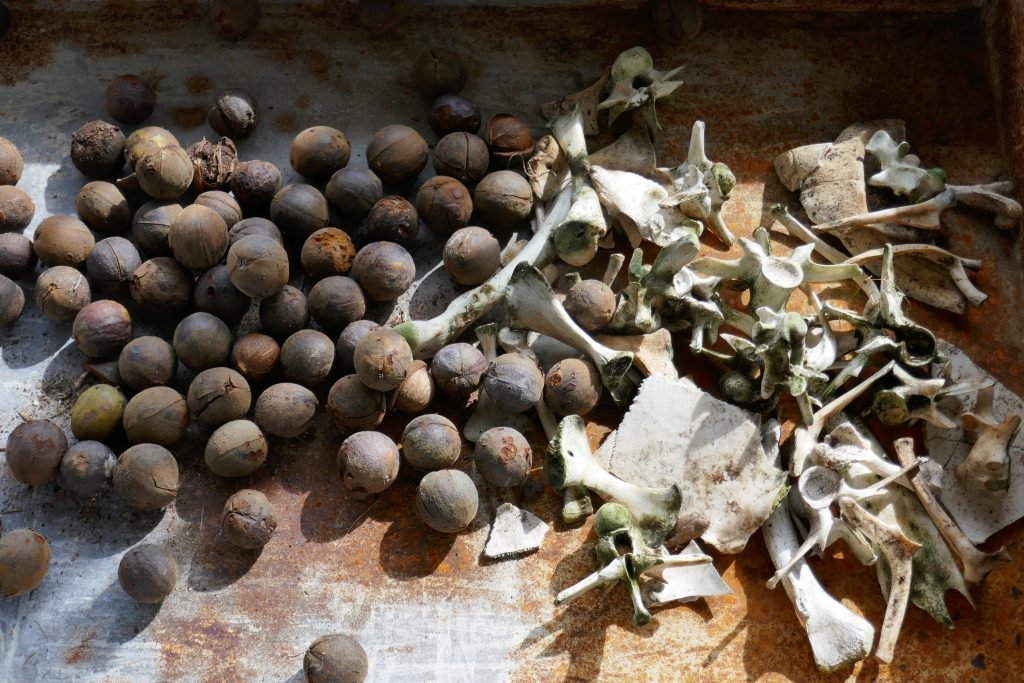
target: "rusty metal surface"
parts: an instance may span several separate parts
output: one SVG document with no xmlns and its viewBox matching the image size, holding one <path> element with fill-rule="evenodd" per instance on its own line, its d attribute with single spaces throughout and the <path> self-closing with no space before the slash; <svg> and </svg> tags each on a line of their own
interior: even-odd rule
<svg viewBox="0 0 1024 683">
<path fill-rule="evenodd" d="M 372 680 L 819 680 L 804 634 L 783 592 L 763 587 L 773 570 L 758 535 L 741 555 L 714 558 L 734 596 L 659 611 L 650 626 L 634 629 L 622 588 L 555 609 L 552 595 L 592 571 L 588 529 L 554 528 L 541 552 L 520 561 L 482 564 L 486 505 L 469 532 L 453 537 L 432 532 L 417 520 L 412 508 L 416 477 L 406 470 L 381 498 L 359 502 L 346 495 L 334 471 L 334 456 L 342 436 L 323 419 L 309 442 L 273 441 L 267 466 L 242 481 L 218 480 L 201 466 L 202 435 L 191 432 L 179 452 L 183 478 L 178 501 L 161 516 L 133 513 L 108 495 L 93 506 L 80 504 L 51 486 L 28 489 L 0 473 L 0 520 L 7 529 L 31 525 L 49 538 L 55 559 L 45 582 L 28 597 L 0 602 L 0 681 L 301 681 L 301 654 L 312 639 L 331 630 L 356 634 L 369 652 Z M 706 11 L 703 31 L 690 45 L 656 45 L 645 12 L 628 10 L 409 10 L 397 25 L 374 32 L 360 26 L 346 3 L 271 5 L 257 36 L 235 46 L 220 42 L 204 24 L 197 4 L 175 4 L 171 9 L 126 2 L 15 4 L 15 28 L 0 46 L 0 134 L 15 141 L 27 156 L 24 186 L 37 203 L 36 219 L 73 210 L 73 196 L 83 181 L 66 160 L 70 134 L 79 124 L 102 115 L 102 87 L 116 73 L 144 72 L 158 85 L 159 103 L 153 122 L 169 126 L 185 143 L 211 133 L 197 114 L 217 89 L 245 86 L 257 95 L 265 118 L 255 137 L 239 146 L 243 157 L 274 159 L 286 173 L 289 137 L 309 124 L 339 126 L 353 142 L 355 164 L 373 130 L 388 122 L 408 122 L 434 141 L 425 122 L 427 109 L 407 81 L 408 64 L 427 45 L 451 46 L 468 57 L 471 76 L 466 92 L 489 115 L 503 110 L 536 119 L 536 104 L 585 86 L 625 47 L 648 44 L 659 65 L 685 64 L 685 87 L 658 109 L 665 134 L 658 151 L 666 166 L 681 161 L 694 117 L 708 122 L 708 155 L 730 163 L 740 181 L 724 216 L 740 235 L 768 222 L 767 209 L 777 201 L 798 205 L 775 179 L 770 160 L 793 145 L 829 140 L 852 121 L 892 116 L 906 117 L 909 139 L 926 164 L 944 167 L 954 182 L 990 181 L 1023 161 L 1002 155 L 982 29 L 975 13 L 909 18 Z M 974 593 L 977 609 L 951 595 L 955 631 L 948 632 L 912 607 L 891 668 L 868 661 L 831 679 L 886 680 L 1014 680 L 1024 664 L 1024 541 L 1017 527 L 997 536 L 1019 562 L 996 571 Z M 910 316 L 933 327 L 1020 394 L 1024 389 L 1020 248 L 1016 236 L 995 232 L 978 214 L 947 213 L 950 244 L 964 255 L 985 259 L 978 283 L 992 298 L 960 319 L 912 305 Z M 68 341 L 70 326 L 48 323 L 31 310 L 0 341 L 0 442 L 18 422 L 17 411 L 64 423 L 81 356 Z M 178 587 L 161 607 L 135 606 L 115 583 L 120 554 L 143 538 L 169 545 L 183 570 Z M 218 535 L 220 509 L 229 494 L 244 486 L 262 489 L 279 510 L 279 530 L 261 554 L 239 554 Z M 878 625 L 885 607 L 872 571 L 839 552 L 812 563 L 828 589 Z M 435 308 L 454 292 L 430 275 L 407 305 L 416 316 Z M 557 500 L 538 493 L 527 506 L 546 520 L 555 518 Z M 620 417 L 611 409 L 599 413 L 590 429 L 594 444 Z M 416 249 L 423 277 L 441 246 L 425 237 Z M 389 416 L 383 429 L 397 437 L 404 421 Z M 462 407 L 443 404 L 440 410 L 461 423 Z M 693 359 L 682 353 L 683 370 L 695 369 Z M 704 251 L 721 254 L 710 237 Z M 404 314 L 380 309 L 379 319 Z"/>
</svg>

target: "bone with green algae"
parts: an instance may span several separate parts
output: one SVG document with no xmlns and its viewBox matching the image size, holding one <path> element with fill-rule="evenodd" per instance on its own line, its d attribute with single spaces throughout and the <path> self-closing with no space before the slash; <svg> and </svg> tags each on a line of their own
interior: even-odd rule
<svg viewBox="0 0 1024 683">
<path fill-rule="evenodd" d="M 569 165 L 569 185 L 571 189 L 571 203 L 565 216 L 554 229 L 552 241 L 558 257 L 570 265 L 580 267 L 590 262 L 596 254 L 599 242 L 607 232 L 608 227 L 598 194 L 592 184 L 590 177 L 591 170 L 583 127 L 581 112 L 578 107 L 551 120 L 549 126 Z"/>
</svg>

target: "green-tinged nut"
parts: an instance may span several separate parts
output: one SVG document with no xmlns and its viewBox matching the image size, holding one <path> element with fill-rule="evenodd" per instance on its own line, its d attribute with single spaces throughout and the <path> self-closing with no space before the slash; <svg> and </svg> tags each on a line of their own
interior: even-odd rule
<svg viewBox="0 0 1024 683">
<path fill-rule="evenodd" d="M 721 376 L 719 380 L 719 385 L 724 395 L 731 401 L 740 405 L 746 405 L 754 403 L 761 399 L 759 389 L 755 382 L 748 377 L 736 371 L 730 371 Z"/>
<path fill-rule="evenodd" d="M 430 527 L 443 533 L 456 533 L 468 527 L 476 516 L 479 504 L 479 497 L 475 484 L 467 474 L 459 470 L 448 469 L 428 473 L 421 481 L 417 490 L 416 509 L 419 516 Z"/>
<path fill-rule="evenodd" d="M 880 390 L 875 395 L 871 409 L 884 424 L 894 426 L 907 421 L 910 417 L 910 409 L 907 400 L 892 390 Z"/>
<path fill-rule="evenodd" d="M 728 197 L 732 190 L 736 184 L 736 180 L 735 176 L 729 167 L 720 161 L 713 164 L 711 171 L 713 182 L 717 185 L 719 193 L 724 197 Z"/>
<path fill-rule="evenodd" d="M 46 540 L 37 532 L 27 529 L 18 529 L 9 532 L 0 537 L 0 597 L 14 597 L 30 592 L 42 582 L 48 570 L 51 558 L 50 548 Z"/>
<path fill-rule="evenodd" d="M 116 432 L 121 425 L 123 415 L 127 402 L 125 396 L 113 386 L 100 384 L 89 388 L 78 397 L 71 411 L 71 430 L 75 437 L 81 441 L 91 440 L 104 441 Z"/>
<path fill-rule="evenodd" d="M 461 452 L 461 436 L 456 426 L 445 417 L 435 414 L 419 415 L 410 421 L 403 432 L 401 444 L 404 457 L 416 470 L 432 471 L 448 468 L 456 463 Z"/>
<path fill-rule="evenodd" d="M 555 229 L 553 238 L 556 251 L 561 259 L 574 266 L 580 267 L 590 262 L 597 253 L 599 237 L 593 230 L 591 223 L 584 221 L 565 221 Z"/>
</svg>

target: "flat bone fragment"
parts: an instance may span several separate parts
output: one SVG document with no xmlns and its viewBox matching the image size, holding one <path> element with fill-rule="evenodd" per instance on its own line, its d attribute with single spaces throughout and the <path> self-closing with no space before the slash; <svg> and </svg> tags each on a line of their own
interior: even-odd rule
<svg viewBox="0 0 1024 683">
<path fill-rule="evenodd" d="M 655 579 L 646 583 L 643 590 L 645 601 L 652 606 L 660 606 L 673 602 L 687 603 L 703 597 L 711 597 L 732 594 L 731 590 L 711 563 L 697 565 L 669 567 L 661 566 L 647 572 L 645 576 Z M 680 553 L 688 555 L 703 554 L 702 549 L 692 540 Z"/>
<path fill-rule="evenodd" d="M 614 335 L 597 333 L 593 336 L 598 342 L 613 350 L 631 352 L 634 356 L 634 362 L 647 375 L 661 375 L 674 380 L 679 378 L 678 372 L 673 361 L 673 349 L 671 333 L 663 328 L 651 333 L 639 335 Z"/>
<path fill-rule="evenodd" d="M 1011 466 L 1008 490 L 1003 494 L 994 494 L 990 491 L 977 490 L 958 479 L 955 474 L 956 468 L 966 461 L 973 445 L 970 434 L 959 424 L 948 430 L 924 423 L 924 449 L 932 459 L 944 467 L 943 488 L 940 498 L 943 505 L 970 541 L 975 544 L 981 544 L 993 534 L 1011 524 L 1024 516 L 1024 466 Z M 949 359 L 948 371 L 950 382 L 968 381 L 987 374 L 961 350 L 948 342 L 939 339 L 938 351 Z M 1024 413 L 1024 400 L 996 380 L 993 386 L 992 412 L 996 420 L 1004 420 L 1010 416 Z M 1024 444 L 1019 433 L 1009 445 L 1010 460 L 1018 464 L 1024 461 Z"/>
<path fill-rule="evenodd" d="M 650 138 L 645 128 L 639 125 L 635 125 L 616 140 L 602 149 L 590 154 L 590 162 L 592 166 L 598 166 L 611 170 L 627 171 L 651 178 L 656 170 L 656 157 L 654 148 Z"/>
<path fill-rule="evenodd" d="M 500 502 L 495 511 L 495 517 L 483 553 L 486 558 L 498 560 L 516 557 L 539 550 L 549 527 L 545 522 L 532 513 L 508 502 Z"/>
<path fill-rule="evenodd" d="M 781 499 L 786 489 L 786 474 L 769 463 L 761 444 L 760 423 L 756 415 L 721 401 L 704 392 L 687 379 L 672 380 L 655 374 L 646 379 L 618 429 L 607 438 L 595 455 L 597 461 L 615 476 L 640 485 L 655 487 L 678 485 L 683 496 L 680 517 L 704 511 L 711 523 L 700 538 L 722 553 L 739 553 Z"/>
</svg>

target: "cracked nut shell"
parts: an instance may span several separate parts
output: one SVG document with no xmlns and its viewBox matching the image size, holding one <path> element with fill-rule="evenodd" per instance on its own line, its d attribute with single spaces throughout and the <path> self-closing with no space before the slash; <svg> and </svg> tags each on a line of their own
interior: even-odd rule
<svg viewBox="0 0 1024 683">
<path fill-rule="evenodd" d="M 133 239 L 140 249 L 149 257 L 170 256 L 170 248 L 168 242 L 168 233 L 174 220 L 183 209 L 182 205 L 175 203 L 165 203 L 153 201 L 142 205 L 136 212 L 132 221 L 131 231 Z"/>
<path fill-rule="evenodd" d="M 310 235 L 303 244 L 300 255 L 300 260 L 303 268 L 309 276 L 317 280 L 336 275 L 341 275 L 349 271 L 356 253 L 355 246 L 347 233 L 340 229 L 328 227 L 317 231 Z"/>
<path fill-rule="evenodd" d="M 91 181 L 81 188 L 76 197 L 75 204 L 76 211 L 82 221 L 91 229 L 106 234 L 119 234 L 127 231 L 132 219 L 131 210 L 125 197 L 115 185 L 105 181 Z"/>
<path fill-rule="evenodd" d="M 261 160 L 251 160 L 238 163 L 231 177 L 230 184 L 231 191 L 246 214 L 266 214 L 277 192 L 282 189 L 283 182 L 280 170 L 272 162 Z"/>
<path fill-rule="evenodd" d="M 175 500 L 179 483 L 179 471 L 178 464 L 172 453 L 162 446 L 150 443 L 143 443 L 131 447 L 121 454 L 112 472 L 112 479 L 115 493 L 134 509 L 142 511 L 153 511 L 162 509 Z"/>
<path fill-rule="evenodd" d="M 224 477 L 237 477 L 244 476 L 256 471 L 265 462 L 268 452 L 267 441 L 257 425 L 249 420 L 235 420 L 226 423 L 217 428 L 210 437 L 205 448 L 204 458 L 207 465 L 214 474 Z"/>
<path fill-rule="evenodd" d="M 34 291 L 37 308 L 49 319 L 59 321 L 71 320 L 91 301 L 91 290 L 85 277 L 79 270 L 66 266 L 57 266 L 43 271 L 36 280 Z"/>
<path fill-rule="evenodd" d="M 387 126 L 377 131 L 371 140 L 366 151 L 366 159 L 371 170 L 386 184 L 398 184 L 416 177 L 424 168 L 429 156 L 429 147 L 420 134 L 408 126 L 397 124 Z"/>
<path fill-rule="evenodd" d="M 223 511 L 221 528 L 229 542 L 239 548 L 252 550 L 261 548 L 268 543 L 277 526 L 276 510 L 263 493 L 250 489 L 243 489 L 234 494 L 226 501 Z"/>
<path fill-rule="evenodd" d="M 127 293 L 132 273 L 141 265 L 142 259 L 134 244 L 125 238 L 117 236 L 112 236 L 99 241 L 94 247 L 86 260 L 86 271 L 93 288 L 97 293 L 108 294 Z"/>
<path fill-rule="evenodd" d="M 253 96 L 247 92 L 239 89 L 229 89 L 218 95 L 208 113 L 208 124 L 219 134 L 235 140 L 242 140 L 249 136 L 258 124 L 259 120 L 259 114 L 257 102 Z"/>
<path fill-rule="evenodd" d="M 479 136 L 465 132 L 456 132 L 443 136 L 434 148 L 433 166 L 437 174 L 452 177 L 463 183 L 475 184 L 487 174 L 490 161 L 489 154 L 486 144 Z"/>
<path fill-rule="evenodd" d="M 183 209 L 173 220 L 168 233 L 168 241 L 172 254 L 177 261 L 190 270 L 195 271 L 204 271 L 217 265 L 228 249 L 228 236 L 226 223 L 216 211 L 205 206 L 194 204 Z"/>
<path fill-rule="evenodd" d="M 194 378 L 188 390 L 187 399 L 189 411 L 201 424 L 210 427 L 216 427 L 229 421 L 243 418 L 248 411 L 251 404 L 251 393 L 247 381 L 238 373 L 230 368 L 220 367 L 204 370 Z"/>
<path fill-rule="evenodd" d="M 444 346 L 435 355 L 431 362 L 431 373 L 440 389 L 446 394 L 460 400 L 465 400 L 476 390 L 487 367 L 487 362 L 482 353 L 471 344 L 459 342 Z"/>
<path fill-rule="evenodd" d="M 466 226 L 473 211 L 473 204 L 469 190 L 460 182 L 454 178 L 446 176 L 435 176 L 424 183 L 417 193 L 415 203 L 417 212 L 431 230 L 438 234 L 450 234 Z"/>
<path fill-rule="evenodd" d="M 185 397 L 172 388 L 164 386 L 157 386 L 142 390 L 130 399 L 124 410 L 123 417 L 123 426 L 129 442 L 134 443 L 150 443 L 166 446 L 174 444 L 181 436 L 189 425 L 190 415 Z"/>
<path fill-rule="evenodd" d="M 157 257 L 144 262 L 133 272 L 129 285 L 129 292 L 132 298 L 143 310 L 162 315 L 169 313 L 178 313 L 190 306 L 194 283 L 193 276 L 185 267 L 171 257 Z"/>
<path fill-rule="evenodd" d="M 353 637 L 341 634 L 330 634 L 319 638 L 310 645 L 304 656 L 303 667 L 308 683 L 362 683 L 367 676 L 369 665 L 365 650 Z"/>
</svg>

